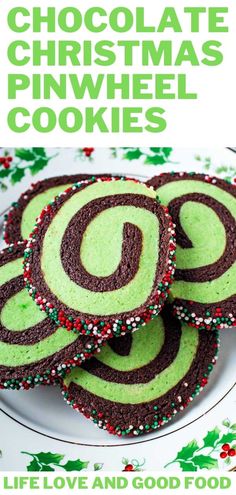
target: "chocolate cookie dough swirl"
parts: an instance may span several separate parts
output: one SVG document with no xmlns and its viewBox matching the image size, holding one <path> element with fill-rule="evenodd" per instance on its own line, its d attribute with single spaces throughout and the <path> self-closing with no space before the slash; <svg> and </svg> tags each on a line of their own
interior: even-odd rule
<svg viewBox="0 0 236 495">
<path fill-rule="evenodd" d="M 28 238 L 34 227 L 37 218 L 43 209 L 55 196 L 69 187 L 76 182 L 90 178 L 91 178 L 91 175 L 83 174 L 84 175 L 78 174 L 74 175 L 65 175 L 51 178 L 40 181 L 31 185 L 31 187 L 20 196 L 18 200 L 12 203 L 10 210 L 5 216 L 4 221 L 4 239 L 7 244 L 11 244 Z"/>
<path fill-rule="evenodd" d="M 174 313 L 179 318 L 200 329 L 221 329 L 231 326 L 236 326 L 236 187 L 223 180 L 199 174 L 179 173 L 181 174 L 164 174 L 154 178 L 147 182 L 155 188 L 160 199 L 168 207 L 176 225 L 177 247 L 177 267 L 171 293 L 173 300 Z"/>
<path fill-rule="evenodd" d="M 28 295 L 24 285 L 22 269 L 23 255 L 26 243 L 20 243 L 16 246 L 7 248 L 0 253 L 0 388 L 19 389 L 28 389 L 40 384 L 52 384 L 59 376 L 63 376 L 71 367 L 82 363 L 96 351 L 101 342 L 89 337 L 78 337 L 72 333 L 68 333 L 65 329 L 59 328 L 44 314 L 38 309 Z"/>
<path fill-rule="evenodd" d="M 93 358 L 80 368 L 76 368 L 64 379 L 63 388 L 63 394 L 67 403 L 90 419 L 99 427 L 113 434 L 136 436 L 156 430 L 175 417 L 178 412 L 184 410 L 187 406 L 201 391 L 208 381 L 208 377 L 216 361 L 219 343 L 217 332 L 198 331 L 189 327 L 172 316 L 170 310 L 166 306 L 160 315 L 139 331 L 111 341 L 102 351 L 98 358 Z"/>
<path fill-rule="evenodd" d="M 102 178 L 78 183 L 61 194 L 41 213 L 25 252 L 24 275 L 27 289 L 35 301 L 57 324 L 79 333 L 98 335 L 105 338 L 134 330 L 158 314 L 165 300 L 173 278 L 175 263 L 175 243 L 173 225 L 167 210 L 156 201 L 156 192 L 134 179 Z"/>
</svg>

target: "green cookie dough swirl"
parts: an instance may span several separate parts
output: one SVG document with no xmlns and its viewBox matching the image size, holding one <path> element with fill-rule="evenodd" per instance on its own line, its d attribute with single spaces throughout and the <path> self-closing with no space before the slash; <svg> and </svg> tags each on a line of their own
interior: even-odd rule
<svg viewBox="0 0 236 495">
<path fill-rule="evenodd" d="M 180 318 L 200 328 L 222 328 L 235 324 L 236 302 L 236 289 L 235 285 L 236 275 L 236 187 L 222 180 L 199 174 L 164 174 L 151 180 L 148 183 L 154 186 L 161 201 L 168 207 L 176 225 L 177 247 L 176 255 L 177 267 L 171 293 L 174 302 L 175 314 Z"/>
<path fill-rule="evenodd" d="M 200 332 L 183 324 L 183 329 L 179 321 L 170 316 L 168 307 L 156 318 L 142 329 L 119 339 L 119 350 L 117 342 L 107 345 L 101 352 L 99 357 L 94 358 L 80 368 L 74 368 L 70 374 L 65 378 L 63 392 L 67 401 L 86 415 L 90 416 L 96 424 L 114 433 L 121 434 L 140 434 L 143 429 L 147 431 L 162 425 L 165 421 L 184 408 L 188 403 L 207 382 L 207 377 L 215 362 L 215 350 L 218 346 L 218 336 L 213 331 L 211 336 L 206 332 Z M 153 421 L 147 428 L 147 418 Z"/>
<path fill-rule="evenodd" d="M 83 357 L 89 355 L 97 346 L 95 342 L 93 346 L 89 339 L 84 336 L 84 347 L 81 353 L 82 346 L 78 337 L 62 328 L 57 328 L 49 318 L 38 309 L 25 290 L 22 271 L 23 255 L 26 243 L 20 243 L 15 247 L 9 247 L 0 253 L 0 388 L 9 388 L 16 389 L 23 388 L 27 389 L 38 383 L 50 383 L 60 375 L 64 374 L 66 368 L 83 361 Z"/>
<path fill-rule="evenodd" d="M 56 323 L 86 334 L 92 333 L 105 335 L 110 333 L 119 335 L 130 326 L 130 318 L 134 318 L 131 328 L 147 321 L 158 313 L 173 275 L 174 269 L 174 234 L 170 218 L 167 213 L 156 200 L 155 191 L 133 180 L 103 179 L 79 183 L 58 198 L 42 212 L 41 217 L 25 252 L 25 277 L 29 291 L 37 303 Z M 44 298 L 50 305 L 44 304 Z"/>
<path fill-rule="evenodd" d="M 34 227 L 37 218 L 45 206 L 57 195 L 69 187 L 74 183 L 80 180 L 84 180 L 92 176 L 86 174 L 78 174 L 74 175 L 68 175 L 58 176 L 33 183 L 30 188 L 21 195 L 18 200 L 12 203 L 10 210 L 5 216 L 4 221 L 4 239 L 7 244 L 14 243 L 28 238 Z"/>
<path fill-rule="evenodd" d="M 37 217 L 38 217 L 42 210 L 54 197 L 62 192 L 62 190 L 66 189 L 73 184 L 69 183 L 63 185 L 52 187 L 45 191 L 39 194 L 32 199 L 25 208 L 22 215 L 21 230 L 21 235 L 23 239 L 27 239 L 32 231 Z"/>
</svg>

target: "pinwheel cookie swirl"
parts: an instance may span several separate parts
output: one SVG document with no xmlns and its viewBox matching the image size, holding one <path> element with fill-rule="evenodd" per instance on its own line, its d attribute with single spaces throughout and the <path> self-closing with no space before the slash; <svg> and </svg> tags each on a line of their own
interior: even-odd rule
<svg viewBox="0 0 236 495">
<path fill-rule="evenodd" d="M 4 239 L 7 244 L 11 244 L 28 238 L 34 227 L 37 218 L 45 206 L 58 194 L 63 191 L 74 183 L 86 179 L 91 178 L 91 175 L 85 174 L 76 174 L 74 175 L 67 175 L 52 177 L 32 184 L 30 188 L 21 195 L 18 200 L 13 203 L 9 211 L 5 216 L 4 223 Z"/>
<path fill-rule="evenodd" d="M 172 174 L 163 174 L 152 179 L 147 183 L 154 187 L 161 201 L 168 207 L 176 225 L 177 245 L 177 267 L 171 293 L 173 300 L 174 314 L 180 319 L 197 328 L 220 329 L 231 326 L 236 326 L 236 186 L 220 179 L 200 174 L 174 173 Z"/>
<path fill-rule="evenodd" d="M 38 309 L 29 297 L 24 285 L 22 265 L 25 243 L 18 243 L 18 245 L 9 247 L 0 253 L 0 388 L 19 389 L 28 389 L 40 384 L 52 384 L 59 376 L 63 376 L 67 370 L 73 366 L 81 364 L 85 359 L 90 357 L 98 349 L 102 342 L 85 336 L 81 337 L 72 333 L 70 335 L 64 328 L 59 328 L 44 314 Z"/>
<path fill-rule="evenodd" d="M 50 316 L 57 324 L 79 333 L 98 335 L 104 338 L 121 335 L 127 331 L 132 331 L 156 316 L 163 305 L 173 278 L 175 263 L 175 239 L 172 221 L 166 208 L 162 207 L 156 199 L 156 194 L 152 189 L 137 181 L 129 179 L 101 178 L 81 182 L 68 189 L 45 208 L 39 218 L 25 252 L 24 273 L 26 287 L 38 306 Z"/>
<path fill-rule="evenodd" d="M 175 417 L 177 413 L 184 410 L 202 390 L 208 382 L 208 376 L 212 370 L 216 360 L 219 343 L 217 332 L 198 331 L 189 327 L 172 316 L 168 308 L 164 308 L 161 314 L 138 331 L 120 338 L 111 340 L 109 344 L 104 348 L 98 358 L 93 358 L 80 368 L 76 368 L 64 379 L 63 388 L 63 394 L 67 403 L 90 419 L 99 427 L 113 434 L 135 436 L 154 431 Z"/>
</svg>

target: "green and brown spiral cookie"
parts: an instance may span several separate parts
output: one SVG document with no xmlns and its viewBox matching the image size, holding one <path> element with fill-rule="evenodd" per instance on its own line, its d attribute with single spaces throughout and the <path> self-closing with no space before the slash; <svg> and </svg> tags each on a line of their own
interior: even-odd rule
<svg viewBox="0 0 236 495">
<path fill-rule="evenodd" d="M 99 427 L 113 434 L 136 436 L 156 430 L 175 417 L 177 413 L 185 409 L 201 391 L 208 381 L 208 377 L 216 361 L 219 344 L 217 331 L 210 332 L 193 329 L 173 317 L 167 305 L 160 315 L 138 331 L 120 338 L 111 340 L 103 349 L 99 356 L 90 360 L 79 368 L 74 368 L 63 381 L 63 394 L 67 403 L 90 419 Z"/>
<path fill-rule="evenodd" d="M 57 378 L 64 375 L 67 370 L 76 365 L 80 364 L 94 353 L 101 344 L 101 339 L 96 340 L 89 337 L 76 335 L 56 326 L 46 315 L 41 312 L 29 297 L 24 285 L 22 267 L 25 242 L 17 245 L 8 247 L 0 253 L 0 388 L 21 389 L 29 389 L 38 384 L 50 384 Z"/>
<path fill-rule="evenodd" d="M 127 331 L 132 331 L 156 316 L 163 305 L 173 278 L 175 263 L 175 241 L 172 221 L 166 208 L 161 206 L 156 200 L 156 192 L 136 180 L 112 178 L 107 177 L 78 183 L 61 194 L 42 211 L 25 251 L 24 276 L 27 289 L 41 310 L 45 311 L 57 324 L 79 333 L 98 335 L 104 337 L 118 336 Z"/>
<path fill-rule="evenodd" d="M 13 203 L 9 211 L 5 216 L 4 223 L 4 239 L 7 244 L 11 244 L 28 238 L 34 227 L 36 220 L 42 210 L 54 197 L 74 183 L 92 177 L 91 175 L 85 174 L 78 174 L 74 175 L 65 175 L 46 179 L 35 183 L 19 197 L 18 201 Z"/>
<path fill-rule="evenodd" d="M 168 206 L 169 210 L 176 225 L 177 247 L 177 268 L 175 274 L 175 280 L 171 291 L 174 313 L 177 317 L 200 329 L 221 329 L 236 325 L 236 190 L 235 186 L 219 178 L 193 173 L 169 173 L 155 177 L 148 181 L 156 190 L 161 202 Z"/>
</svg>

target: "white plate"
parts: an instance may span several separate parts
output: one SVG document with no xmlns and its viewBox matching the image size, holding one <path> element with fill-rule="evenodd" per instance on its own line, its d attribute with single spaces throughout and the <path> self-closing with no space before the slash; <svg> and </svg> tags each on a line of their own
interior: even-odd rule
<svg viewBox="0 0 236 495">
<path fill-rule="evenodd" d="M 232 421 L 236 422 L 236 411 L 234 398 L 236 331 L 228 330 L 222 333 L 219 360 L 211 376 L 207 387 L 185 412 L 177 414 L 176 419 L 160 430 L 136 439 L 121 439 L 96 428 L 93 423 L 74 411 L 64 403 L 60 390 L 56 387 L 51 388 L 41 387 L 26 392 L 2 391 L 0 395 L 1 404 L 0 423 L 0 450 L 3 450 L 2 444 L 7 446 L 0 464 L 0 469 L 25 469 L 27 459 L 19 454 L 19 450 L 36 451 L 41 451 L 58 451 L 59 447 L 67 455 L 76 456 L 75 450 L 79 444 L 80 456 L 86 455 L 95 462 L 97 448 L 103 447 L 102 452 L 102 460 L 108 470 L 113 468 L 122 469 L 121 459 L 127 450 L 129 460 L 145 454 L 146 460 L 145 467 L 151 468 L 163 468 L 165 462 L 175 456 L 168 451 L 173 448 L 173 444 L 182 445 L 198 435 L 203 438 L 204 432 L 214 427 L 214 421 L 221 424 L 225 417 L 230 415 L 232 410 Z M 92 162 L 72 162 L 72 153 L 75 154 L 75 150 L 61 150 L 55 161 L 53 169 L 53 163 L 40 174 L 40 178 L 52 175 L 59 175 L 63 173 L 90 172 L 105 172 L 134 174 L 134 163 L 124 162 L 121 149 L 117 159 L 112 161 L 107 150 L 99 149 Z M 194 156 L 199 150 L 174 150 L 171 158 L 173 163 L 166 164 L 160 171 L 186 169 L 202 170 L 204 161 L 195 161 Z M 206 157 L 211 156 L 212 163 L 210 167 L 219 168 L 228 159 L 231 167 L 236 165 L 236 155 L 223 149 L 218 155 L 215 150 L 200 150 L 201 154 Z M 6 193 L 0 193 L 0 211 L 6 209 L 12 200 L 17 199 L 15 191 L 20 192 L 27 188 L 31 178 L 26 175 L 26 180 L 15 188 L 10 186 Z M 142 162 L 135 160 L 136 174 L 141 179 L 159 172 L 161 168 L 144 166 Z M 152 459 L 157 447 L 162 449 L 162 454 L 152 467 Z M 17 443 L 17 454 L 11 445 L 13 440 Z M 117 447 L 114 455 L 110 456 L 110 447 Z M 70 170 L 64 164 L 70 160 L 71 165 Z M 27 441 L 29 446 L 25 448 Z"/>
</svg>

